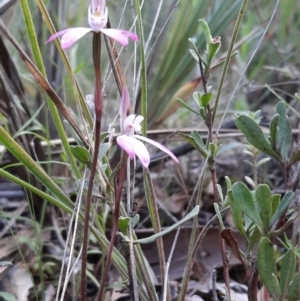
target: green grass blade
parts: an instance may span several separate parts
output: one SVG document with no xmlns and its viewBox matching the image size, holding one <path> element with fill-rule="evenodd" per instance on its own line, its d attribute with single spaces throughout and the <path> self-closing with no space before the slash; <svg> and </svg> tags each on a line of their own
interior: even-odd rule
<svg viewBox="0 0 300 301">
<path fill-rule="evenodd" d="M 59 208 L 70 214 L 72 213 L 73 208 L 73 204 L 69 199 L 69 203 L 63 202 L 62 202 L 58 199 L 57 199 L 46 193 L 38 189 L 30 184 L 11 174 L 1 168 L 0 169 L 0 176 L 4 177 L 9 180 L 32 192 L 33 193 L 48 201 Z"/>
<path fill-rule="evenodd" d="M 65 206 L 70 207 L 70 200 L 67 195 L 66 195 L 46 172 L 33 160 L 15 140 L 5 131 L 3 127 L 0 126 L 0 141 L 14 157 L 24 165 L 43 185 L 65 205 Z"/>
<path fill-rule="evenodd" d="M 47 77 L 41 54 L 36 35 L 33 23 L 31 14 L 27 0 L 21 0 L 21 5 L 24 18 L 28 35 L 33 54 L 37 67 L 45 78 Z M 73 171 L 78 179 L 81 176 L 75 160 L 71 152 L 66 134 L 64 130 L 62 122 L 59 114 L 57 109 L 55 105 L 48 96 L 46 97 L 48 105 L 59 135 L 68 158 L 71 164 Z"/>
</svg>

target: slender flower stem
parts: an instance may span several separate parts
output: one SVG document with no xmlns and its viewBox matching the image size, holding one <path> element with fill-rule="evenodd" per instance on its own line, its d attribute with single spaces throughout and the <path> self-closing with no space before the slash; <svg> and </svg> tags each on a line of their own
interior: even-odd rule
<svg viewBox="0 0 300 301">
<path fill-rule="evenodd" d="M 116 236 L 118 229 L 118 224 L 120 213 L 120 206 L 123 188 L 125 180 L 126 174 L 126 167 L 127 155 L 124 154 L 119 172 L 118 177 L 118 182 L 116 192 L 115 204 L 114 219 L 114 224 L 111 235 L 111 239 L 109 248 L 106 259 L 104 271 L 102 275 L 102 280 L 100 284 L 100 287 L 97 299 L 98 301 L 102 301 L 103 299 L 103 295 L 107 277 L 111 260 L 112 253 L 114 246 Z"/>
<path fill-rule="evenodd" d="M 87 256 L 89 220 L 90 214 L 91 203 L 93 184 L 96 172 L 97 167 L 98 157 L 100 146 L 101 120 L 102 116 L 102 96 L 101 73 L 101 33 L 94 33 L 93 40 L 93 57 L 95 73 L 95 89 L 94 93 L 95 107 L 95 139 L 94 156 L 92 164 L 91 171 L 88 188 L 86 203 L 86 208 L 84 224 L 83 249 L 82 253 L 81 286 L 81 300 L 85 300 L 86 296 L 86 289 L 87 285 L 86 278 Z"/>
</svg>

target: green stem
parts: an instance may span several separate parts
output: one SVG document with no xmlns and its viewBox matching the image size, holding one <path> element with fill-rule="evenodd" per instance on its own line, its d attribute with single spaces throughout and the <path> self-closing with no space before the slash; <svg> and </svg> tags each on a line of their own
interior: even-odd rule
<svg viewBox="0 0 300 301">
<path fill-rule="evenodd" d="M 144 169 L 144 175 L 145 189 L 147 204 L 154 232 L 154 233 L 158 233 L 161 232 L 161 227 L 158 210 L 157 204 L 155 198 L 154 188 L 152 183 L 150 174 L 149 169 Z M 164 250 L 163 241 L 162 237 L 160 237 L 156 240 L 158 251 L 160 268 L 161 276 L 161 280 L 165 279 L 166 268 L 165 263 L 165 257 Z M 170 291 L 168 287 L 168 283 L 162 283 L 164 284 L 162 285 L 167 287 L 167 300 L 171 300 L 170 295 Z"/>
<path fill-rule="evenodd" d="M 142 20 L 141 8 L 140 7 L 139 0 L 135 0 L 135 5 L 139 30 L 140 51 L 141 55 L 141 115 L 144 117 L 141 135 L 146 136 L 147 128 L 147 72 L 146 67 L 145 48 L 145 44 L 143 27 Z"/>
</svg>

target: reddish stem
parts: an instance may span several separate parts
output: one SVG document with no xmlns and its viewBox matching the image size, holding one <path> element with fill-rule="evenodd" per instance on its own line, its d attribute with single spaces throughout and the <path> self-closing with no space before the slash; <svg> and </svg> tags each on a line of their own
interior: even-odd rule
<svg viewBox="0 0 300 301">
<path fill-rule="evenodd" d="M 98 157 L 100 146 L 101 121 L 102 115 L 102 96 L 101 73 L 101 33 L 94 33 L 93 40 L 93 57 L 95 73 L 95 89 L 94 93 L 95 109 L 95 141 L 94 154 L 88 188 L 86 203 L 84 226 L 83 245 L 82 257 L 81 274 L 81 299 L 82 301 L 86 300 L 86 292 L 87 282 L 86 278 L 87 258 L 88 241 L 89 231 L 89 224 L 91 203 L 92 193 L 94 180 L 97 167 Z"/>
<path fill-rule="evenodd" d="M 123 188 L 125 180 L 126 172 L 126 164 L 127 156 L 123 156 L 121 167 L 119 171 L 118 182 L 116 192 L 115 204 L 114 219 L 114 223 L 112 231 L 110 245 L 107 254 L 104 271 L 103 270 L 102 278 L 98 295 L 97 299 L 98 301 L 102 301 L 103 299 L 103 295 L 107 277 L 110 265 L 112 253 L 117 233 L 118 229 L 118 223 L 120 212 L 120 206 Z"/>
</svg>

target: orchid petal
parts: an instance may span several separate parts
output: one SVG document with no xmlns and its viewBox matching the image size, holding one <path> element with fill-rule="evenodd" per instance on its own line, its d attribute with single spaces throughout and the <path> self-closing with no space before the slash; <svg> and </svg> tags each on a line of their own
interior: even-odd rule
<svg viewBox="0 0 300 301">
<path fill-rule="evenodd" d="M 48 43 L 52 41 L 56 38 L 60 36 L 62 36 L 61 41 L 60 41 L 62 49 L 66 49 L 70 47 L 77 41 L 85 35 L 92 30 L 91 28 L 79 27 L 75 28 L 72 28 L 66 29 L 57 33 L 56 33 L 49 38 L 46 43 Z"/>
<path fill-rule="evenodd" d="M 133 135 L 134 133 L 134 128 L 133 123 L 136 116 L 135 114 L 130 114 L 132 115 L 127 116 L 124 121 L 122 131 L 123 134 L 129 135 Z"/>
<path fill-rule="evenodd" d="M 137 40 L 138 42 L 138 37 L 136 34 L 123 30 L 108 28 L 104 28 L 100 30 L 101 32 L 117 41 L 119 43 L 123 46 L 127 46 L 128 44 L 128 38 L 129 38 L 136 42 Z"/>
<path fill-rule="evenodd" d="M 135 152 L 134 147 L 131 141 L 130 136 L 125 135 L 121 135 L 116 138 L 117 144 L 127 153 L 131 160 L 132 159 L 133 159 L 135 155 Z"/>
<path fill-rule="evenodd" d="M 140 125 L 144 119 L 145 118 L 141 115 L 137 115 L 134 121 L 135 126 L 136 125 Z"/>
<path fill-rule="evenodd" d="M 119 114 L 120 112 L 121 126 L 123 127 L 124 122 L 127 116 L 127 114 L 130 104 L 130 99 L 128 91 L 126 88 L 123 88 L 120 109 Z"/>
<path fill-rule="evenodd" d="M 150 156 L 148 151 L 146 147 L 142 142 L 138 140 L 133 137 L 129 137 L 132 139 L 132 143 L 133 143 L 136 156 L 137 156 L 142 164 L 145 168 L 149 168 L 148 167 L 150 163 Z"/>
<path fill-rule="evenodd" d="M 93 12 L 91 7 L 89 7 L 88 12 L 88 21 L 91 28 L 93 32 L 99 32 L 106 26 L 108 19 L 108 12 L 107 8 L 104 9 L 106 10 L 102 12 L 100 8 L 101 7 L 96 7 L 96 10 L 94 11 Z"/>
<path fill-rule="evenodd" d="M 125 119 L 124 123 L 124 127 L 128 126 L 132 126 L 132 124 L 133 124 L 136 117 L 136 116 L 135 114 L 132 114 L 128 115 Z"/>
<path fill-rule="evenodd" d="M 101 11 L 104 12 L 106 8 L 106 1 L 104 0 L 97 0 L 97 1 L 99 4 Z"/>
<path fill-rule="evenodd" d="M 136 139 L 142 140 L 149 143 L 158 148 L 167 154 L 177 163 L 179 163 L 178 159 L 175 156 L 168 148 L 161 144 L 151 139 L 141 136 L 137 135 L 133 135 L 133 137 L 138 138 Z"/>
<path fill-rule="evenodd" d="M 117 138 L 117 142 L 120 147 L 126 152 L 132 160 L 135 154 L 139 159 L 144 167 L 146 168 L 149 166 L 150 160 L 150 156 L 148 151 L 144 144 L 132 136 L 122 135 L 118 137 Z"/>
</svg>

